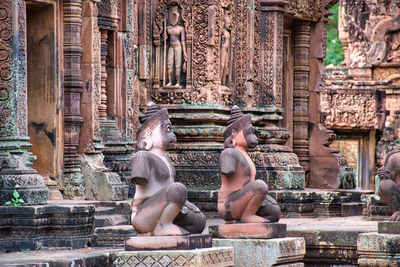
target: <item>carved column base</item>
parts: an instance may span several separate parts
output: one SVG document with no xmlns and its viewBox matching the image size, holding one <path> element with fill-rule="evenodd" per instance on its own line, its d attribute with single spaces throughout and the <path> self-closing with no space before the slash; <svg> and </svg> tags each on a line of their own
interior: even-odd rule
<svg viewBox="0 0 400 267">
<path fill-rule="evenodd" d="M 19 198 L 24 200 L 25 204 L 33 205 L 36 204 L 46 204 L 49 198 L 49 191 L 45 184 L 42 176 L 36 173 L 36 171 L 31 166 L 36 157 L 26 150 L 30 147 L 29 137 L 16 137 L 14 138 L 0 138 L 0 205 L 4 205 L 5 202 L 10 201 L 13 197 L 13 192 L 15 188 L 20 196 Z"/>
<path fill-rule="evenodd" d="M 113 172 L 103 164 L 104 156 L 101 151 L 104 147 L 99 140 L 95 140 L 91 149 L 85 152 L 82 159 L 82 171 L 85 181 L 85 199 L 109 201 L 123 200 L 128 197 L 128 186 L 121 179 L 117 173 Z"/>
<path fill-rule="evenodd" d="M 85 186 L 84 181 L 84 177 L 82 173 L 65 173 L 64 176 L 64 193 L 63 191 L 64 198 L 69 199 L 84 199 L 84 188 Z"/>
<path fill-rule="evenodd" d="M 99 133 L 102 139 L 104 146 L 102 150 L 104 157 L 104 165 L 109 168 L 120 176 L 122 183 L 125 183 L 124 178 L 130 176 L 130 165 L 131 155 L 133 151 L 133 142 L 126 139 L 128 138 L 123 137 L 114 120 L 100 120 L 99 125 L 100 125 L 100 129 Z M 130 196 L 134 192 L 129 192 Z M 126 194 L 125 198 L 128 196 Z"/>
</svg>

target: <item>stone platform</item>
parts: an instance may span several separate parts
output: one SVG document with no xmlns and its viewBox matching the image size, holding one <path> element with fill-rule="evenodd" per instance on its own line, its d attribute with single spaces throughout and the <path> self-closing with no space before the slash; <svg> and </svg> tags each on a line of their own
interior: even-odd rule
<svg viewBox="0 0 400 267">
<path fill-rule="evenodd" d="M 94 205 L 74 204 L 48 204 L 37 206 L 22 206 L 18 207 L 0 206 L 0 251 L 7 252 L 29 250 L 35 250 L 47 248 L 65 248 L 76 249 L 86 247 L 92 236 L 94 221 L 94 215 L 95 209 Z"/>
<path fill-rule="evenodd" d="M 138 236 L 130 237 L 125 240 L 125 251 L 139 251 L 162 250 L 184 250 L 195 249 L 210 248 L 212 245 L 212 235 L 195 234 L 190 235 L 182 236 L 150 236 L 142 235 Z"/>
<path fill-rule="evenodd" d="M 290 267 L 304 266 L 303 262 L 303 258 L 306 252 L 306 246 L 304 238 L 292 238 L 256 239 L 213 239 L 213 247 L 233 247 L 235 256 L 235 267 L 240 267 L 261 266 L 265 267 L 278 265 L 281 266 L 292 266 Z"/>
<path fill-rule="evenodd" d="M 357 244 L 359 257 L 358 262 L 359 266 L 399 266 L 400 260 L 400 234 L 390 234 L 378 233 L 366 233 L 358 235 L 358 240 Z"/>
<path fill-rule="evenodd" d="M 216 238 L 224 238 L 233 239 L 237 238 L 244 239 L 262 239 L 281 238 L 286 236 L 286 224 L 274 223 L 227 223 L 225 224 L 217 225 L 209 227 L 209 232 Z"/>
<path fill-rule="evenodd" d="M 158 266 L 162 267 L 167 266 L 214 267 L 237 266 L 234 262 L 234 250 L 229 247 L 220 247 L 214 248 L 207 248 L 191 250 L 176 250 L 154 251 L 127 251 L 111 253 L 109 256 L 109 267 L 135 266 Z"/>
</svg>

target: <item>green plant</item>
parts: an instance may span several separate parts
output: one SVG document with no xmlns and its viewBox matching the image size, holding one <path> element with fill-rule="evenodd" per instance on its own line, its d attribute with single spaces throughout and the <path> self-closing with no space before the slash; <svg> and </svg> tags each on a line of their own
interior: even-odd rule
<svg viewBox="0 0 400 267">
<path fill-rule="evenodd" d="M 330 19 L 327 25 L 327 54 L 325 60 L 325 65 L 329 65 L 331 64 L 335 66 L 339 65 L 344 59 L 344 53 L 343 46 L 339 38 L 338 25 L 339 8 L 339 4 L 337 4 L 329 10 L 334 14 L 328 19 Z"/>
<path fill-rule="evenodd" d="M 5 204 L 5 205 L 14 206 L 23 206 L 21 205 L 25 204 L 24 200 L 19 198 L 20 196 L 18 192 L 14 188 L 13 195 L 13 199 L 12 197 L 11 201 L 7 201 Z"/>
</svg>

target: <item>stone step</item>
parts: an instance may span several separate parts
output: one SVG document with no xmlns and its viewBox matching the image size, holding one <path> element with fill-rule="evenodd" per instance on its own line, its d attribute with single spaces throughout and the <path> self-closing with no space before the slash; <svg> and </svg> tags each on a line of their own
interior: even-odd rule
<svg viewBox="0 0 400 267">
<path fill-rule="evenodd" d="M 113 215 L 117 214 L 116 209 L 115 207 L 104 207 L 100 206 L 102 207 L 96 207 L 95 210 L 95 216 L 102 216 L 109 215 Z"/>
<path fill-rule="evenodd" d="M 115 226 L 108 226 L 95 228 L 93 242 L 93 247 L 123 247 L 125 238 L 133 236 L 137 234 L 131 225 L 119 225 Z"/>
<path fill-rule="evenodd" d="M 341 208 L 343 217 L 352 216 L 358 216 L 362 215 L 363 211 L 363 207 L 361 202 L 351 202 L 347 203 L 343 203 Z"/>
<path fill-rule="evenodd" d="M 107 215 L 103 215 L 101 216 L 95 216 L 95 228 L 109 226 L 128 225 L 130 225 L 130 217 L 126 215 L 113 215 L 111 216 Z"/>
</svg>

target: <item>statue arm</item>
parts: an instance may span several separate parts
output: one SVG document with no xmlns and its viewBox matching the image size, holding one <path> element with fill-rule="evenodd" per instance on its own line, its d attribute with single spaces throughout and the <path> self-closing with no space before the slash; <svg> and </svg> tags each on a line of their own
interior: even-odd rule
<svg viewBox="0 0 400 267">
<path fill-rule="evenodd" d="M 144 185 L 148 183 L 148 181 L 150 174 L 150 168 L 149 161 L 144 151 L 139 151 L 134 154 L 131 161 L 131 175 L 130 180 L 135 184 Z"/>
<path fill-rule="evenodd" d="M 234 149 L 230 148 L 227 149 L 225 149 L 221 154 L 220 159 L 219 170 L 220 168 L 220 173 L 226 175 L 231 175 L 235 173 L 236 171 L 237 159 Z"/>
<path fill-rule="evenodd" d="M 182 27 L 181 32 L 181 42 L 184 58 L 186 62 L 187 59 L 186 44 L 185 36 L 185 32 L 184 27 Z"/>
</svg>

